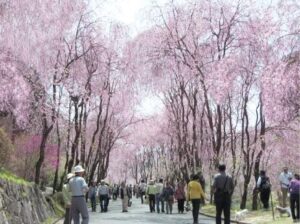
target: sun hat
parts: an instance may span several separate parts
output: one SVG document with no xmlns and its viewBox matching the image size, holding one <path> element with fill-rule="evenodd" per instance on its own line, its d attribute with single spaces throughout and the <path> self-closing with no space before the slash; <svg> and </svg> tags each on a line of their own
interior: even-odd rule
<svg viewBox="0 0 300 224">
<path fill-rule="evenodd" d="M 80 173 L 85 171 L 82 167 L 81 165 L 78 165 L 74 167 L 74 173 Z"/>
<path fill-rule="evenodd" d="M 104 179 L 100 181 L 100 183 L 105 184 L 105 180 Z"/>
<path fill-rule="evenodd" d="M 74 174 L 72 173 L 68 173 L 67 176 L 68 181 L 70 178 L 74 177 Z"/>
</svg>

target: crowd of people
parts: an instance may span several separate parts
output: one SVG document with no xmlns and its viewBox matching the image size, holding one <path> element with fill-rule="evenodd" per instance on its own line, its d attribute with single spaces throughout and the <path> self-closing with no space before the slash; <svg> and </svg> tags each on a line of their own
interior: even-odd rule
<svg viewBox="0 0 300 224">
<path fill-rule="evenodd" d="M 293 175 L 289 170 L 288 167 L 284 167 L 278 178 L 280 187 L 279 198 L 279 205 L 282 208 L 288 208 L 290 207 L 292 218 L 295 223 L 300 221 L 300 177 L 297 173 Z M 269 177 L 267 175 L 265 170 L 261 170 L 260 175 L 257 181 L 256 187 L 260 193 L 260 199 L 262 203 L 265 210 L 269 210 L 269 204 L 271 192 L 272 185 Z M 289 203 L 287 202 L 289 197 Z"/>
<path fill-rule="evenodd" d="M 68 181 L 65 188 L 70 197 L 70 201 L 66 209 L 66 213 L 65 224 L 71 224 L 70 219 L 75 224 L 79 224 L 80 214 L 83 224 L 89 223 L 89 216 L 87 206 L 87 196 L 91 204 L 91 212 L 97 212 L 97 197 L 100 205 L 99 212 L 107 212 L 110 200 L 116 200 L 120 198 L 122 202 L 122 212 L 128 212 L 128 207 L 130 207 L 132 202 L 132 197 L 141 198 L 141 204 L 148 203 L 150 213 L 163 213 L 170 214 L 174 213 L 173 206 L 177 201 L 177 212 L 180 214 L 190 210 L 190 203 L 192 206 L 193 224 L 199 224 L 199 212 L 201 205 L 205 203 L 205 181 L 202 175 L 197 174 L 191 176 L 189 181 L 183 180 L 177 180 L 176 183 L 160 178 L 156 180 L 151 180 L 147 183 L 144 179 L 140 183 L 133 186 L 128 184 L 124 181 L 119 184 L 110 185 L 103 180 L 98 184 L 93 181 L 89 187 L 83 177 L 84 173 L 84 169 L 79 165 L 74 168 L 74 174 L 67 174 Z M 222 164 L 219 167 L 219 173 L 214 176 L 213 184 L 211 189 L 214 196 L 214 202 L 216 206 L 216 224 L 222 224 L 222 212 L 224 217 L 224 224 L 230 224 L 230 218 L 231 199 L 234 189 L 234 185 L 232 177 L 226 173 L 226 166 Z M 288 194 L 290 198 L 290 205 L 292 216 L 294 222 L 299 222 L 299 203 L 300 179 L 298 174 L 294 175 L 285 167 L 279 178 L 282 195 L 282 201 L 279 203 L 284 207 L 288 206 Z M 269 201 L 271 189 L 271 182 L 265 171 L 261 170 L 256 186 L 260 193 L 260 196 L 264 209 L 269 209 Z"/>
</svg>

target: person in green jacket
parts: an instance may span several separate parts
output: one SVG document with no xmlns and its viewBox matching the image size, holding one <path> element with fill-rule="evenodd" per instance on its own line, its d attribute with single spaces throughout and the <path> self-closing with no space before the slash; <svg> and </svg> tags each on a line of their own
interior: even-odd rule
<svg viewBox="0 0 300 224">
<path fill-rule="evenodd" d="M 155 212 L 155 195 L 157 194 L 157 190 L 156 186 L 154 182 L 154 180 L 150 180 L 149 185 L 148 185 L 146 190 L 146 194 L 149 199 L 149 203 L 150 213 Z"/>
<path fill-rule="evenodd" d="M 67 173 L 67 180 L 62 190 L 64 202 L 65 208 L 65 215 L 64 224 L 71 224 L 71 217 L 70 213 L 71 201 L 71 192 L 69 191 L 68 190 L 67 186 L 69 181 L 74 177 L 74 175 L 73 173 L 69 173 L 68 175 Z"/>
</svg>

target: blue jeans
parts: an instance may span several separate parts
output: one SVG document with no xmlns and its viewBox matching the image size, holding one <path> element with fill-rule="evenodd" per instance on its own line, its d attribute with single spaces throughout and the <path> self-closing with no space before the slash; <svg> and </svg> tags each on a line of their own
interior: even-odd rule
<svg viewBox="0 0 300 224">
<path fill-rule="evenodd" d="M 108 202 L 108 195 L 101 195 L 99 196 L 100 204 L 101 212 L 107 212 Z"/>
<path fill-rule="evenodd" d="M 164 212 L 164 201 L 161 195 L 160 194 L 156 194 L 155 197 L 156 207 L 158 214 L 160 211 L 160 202 L 161 204 L 161 211 Z"/>
<path fill-rule="evenodd" d="M 92 210 L 94 213 L 96 210 L 96 196 L 94 196 L 90 197 L 90 198 Z"/>
</svg>

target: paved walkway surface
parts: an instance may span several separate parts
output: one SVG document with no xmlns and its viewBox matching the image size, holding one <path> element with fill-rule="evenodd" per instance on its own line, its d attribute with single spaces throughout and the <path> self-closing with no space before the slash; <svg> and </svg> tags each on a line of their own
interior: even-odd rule
<svg viewBox="0 0 300 224">
<path fill-rule="evenodd" d="M 161 213 L 160 214 L 154 213 L 150 213 L 148 205 L 141 204 L 140 200 L 134 199 L 131 207 L 129 207 L 129 213 L 122 213 L 121 204 L 121 200 L 119 199 L 116 201 L 110 201 L 109 207 L 107 213 L 100 213 L 99 211 L 100 209 L 98 204 L 97 207 L 97 212 L 90 212 L 90 220 L 89 224 L 191 224 L 193 223 L 191 210 L 184 214 L 177 214 L 177 204 L 174 204 L 174 210 L 173 214 L 169 214 Z M 199 224 L 215 224 L 214 219 L 199 215 Z M 62 221 L 58 224 L 63 223 Z"/>
</svg>

